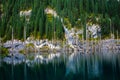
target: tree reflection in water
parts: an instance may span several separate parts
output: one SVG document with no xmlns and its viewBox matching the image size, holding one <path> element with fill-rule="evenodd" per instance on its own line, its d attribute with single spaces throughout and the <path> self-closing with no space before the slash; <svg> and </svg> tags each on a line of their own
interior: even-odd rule
<svg viewBox="0 0 120 80">
<path fill-rule="evenodd" d="M 120 79 L 119 74 L 120 76 L 120 54 L 118 53 L 106 53 L 100 52 L 102 53 L 89 54 L 73 53 L 69 55 L 67 53 L 63 56 L 62 52 L 60 56 L 61 57 L 55 57 L 54 59 L 47 63 L 34 63 L 27 65 L 27 63 L 26 62 L 26 67 L 24 63 L 22 64 L 14 65 L 12 71 L 11 69 L 11 65 L 7 64 L 3 62 L 1 67 L 0 68 L 0 80 L 13 80 L 11 79 L 18 80 L 53 80 L 94 80 L 98 79 L 105 80 L 118 80 Z M 14 72 L 13 76 L 14 78 L 11 77 L 11 72 L 14 71 L 13 74 Z"/>
</svg>

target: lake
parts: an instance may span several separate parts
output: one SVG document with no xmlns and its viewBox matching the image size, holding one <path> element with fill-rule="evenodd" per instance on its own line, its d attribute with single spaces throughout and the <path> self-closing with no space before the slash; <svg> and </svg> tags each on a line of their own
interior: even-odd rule
<svg viewBox="0 0 120 80">
<path fill-rule="evenodd" d="M 97 52 L 93 54 L 83 54 L 78 52 L 74 53 L 59 53 L 60 55 L 53 58 L 50 57 L 50 59 L 48 55 L 50 55 L 52 53 L 46 53 L 47 55 L 44 55 L 43 58 L 37 57 L 35 61 L 35 57 L 36 55 L 39 56 L 44 53 L 37 54 L 31 55 L 26 56 L 28 57 L 32 56 L 34 58 L 30 61 L 29 59 L 29 63 L 27 59 L 23 62 L 19 64 L 8 64 L 4 62 L 1 62 L 0 67 L 0 80 L 120 80 L 120 56 L 119 52 L 111 52 L 113 51 L 107 52 L 107 51 L 105 52 Z"/>
</svg>

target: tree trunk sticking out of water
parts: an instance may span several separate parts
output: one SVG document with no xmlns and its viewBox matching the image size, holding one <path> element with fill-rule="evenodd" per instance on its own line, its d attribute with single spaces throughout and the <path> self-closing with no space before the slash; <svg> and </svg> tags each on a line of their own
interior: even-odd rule
<svg viewBox="0 0 120 80">
<path fill-rule="evenodd" d="M 12 75 L 11 77 L 13 77 L 10 79 L 14 80 L 14 63 L 13 56 L 13 52 L 14 44 L 13 46 L 14 35 L 14 31 L 12 26 L 12 62 L 11 66 L 12 70 L 11 68 L 12 72 L 11 71 Z"/>
<path fill-rule="evenodd" d="M 82 32 L 82 42 L 84 46 L 84 32 Z M 82 29 L 83 30 L 84 30 L 83 26 Z"/>
<path fill-rule="evenodd" d="M 14 36 L 14 31 L 12 26 L 12 37 L 11 35 L 12 39 L 12 58 L 13 56 L 13 52 L 14 44 L 13 46 Z"/>
<path fill-rule="evenodd" d="M 26 27 L 24 25 L 24 43 L 26 39 Z"/>
<path fill-rule="evenodd" d="M 100 36 L 100 44 L 99 42 L 100 46 L 100 53 L 101 51 L 102 42 L 101 37 L 101 33 Z"/>
<path fill-rule="evenodd" d="M 88 51 L 88 43 L 87 32 L 87 25 L 86 27 L 86 54 Z"/>
<path fill-rule="evenodd" d="M 117 45 L 118 43 L 119 37 L 118 34 L 118 30 L 117 32 Z"/>
<path fill-rule="evenodd" d="M 1 0 L 0 1 L 0 21 L 1 19 L 2 11 L 1 4 L 2 6 L 1 1 Z"/>
<path fill-rule="evenodd" d="M 89 53 L 89 33 L 86 25 L 86 44 L 87 48 L 86 46 L 87 50 L 86 48 L 87 52 L 85 53 Z"/>
<path fill-rule="evenodd" d="M 1 34 L 1 30 L 0 33 L 0 67 L 1 65 L 1 37 L 2 39 Z M 0 22 L 1 24 L 1 19 L 2 11 L 2 6 L 1 2 L 3 1 L 0 0 Z M 0 26 L 3 27 L 1 25 Z"/>
<path fill-rule="evenodd" d="M 24 52 L 25 57 L 24 68 L 24 80 L 27 80 L 27 76 L 26 65 L 26 57 L 27 59 L 26 50 L 26 42 L 25 44 L 26 38 L 26 26 L 24 26 L 24 47 L 25 45 Z"/>
<path fill-rule="evenodd" d="M 109 19 L 110 21 L 110 36 L 112 39 L 112 34 L 111 36 L 112 33 L 111 26 L 112 22 L 111 24 L 111 19 Z"/>
<path fill-rule="evenodd" d="M 1 35 L 0 38 L 0 67 L 1 65 L 1 45 L 2 47 L 1 40 Z"/>
</svg>

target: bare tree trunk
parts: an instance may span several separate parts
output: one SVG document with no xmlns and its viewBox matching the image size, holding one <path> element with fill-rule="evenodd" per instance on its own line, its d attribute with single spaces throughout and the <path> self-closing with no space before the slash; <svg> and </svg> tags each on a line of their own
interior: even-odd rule
<svg viewBox="0 0 120 80">
<path fill-rule="evenodd" d="M 0 1 L 0 19 L 1 21 L 2 13 L 2 7 L 1 0 Z"/>
<path fill-rule="evenodd" d="M 88 53 L 88 37 L 87 26 L 86 27 L 86 53 Z"/>
<path fill-rule="evenodd" d="M 13 51 L 13 47 L 14 47 L 13 43 L 14 39 L 14 31 L 12 26 L 12 53 Z"/>
<path fill-rule="evenodd" d="M 12 75 L 12 80 L 14 80 L 14 63 L 13 56 L 14 58 L 13 54 L 14 44 L 13 45 L 14 37 L 14 30 L 12 26 L 12 65 L 11 63 L 12 67 L 11 66 L 12 70 L 12 73 L 11 71 Z"/>
<path fill-rule="evenodd" d="M 1 45 L 2 47 L 1 40 L 1 35 L 0 38 L 0 67 L 1 65 Z"/>
<path fill-rule="evenodd" d="M 118 43 L 119 37 L 118 34 L 118 30 L 117 32 L 117 45 Z"/>
<path fill-rule="evenodd" d="M 2 47 L 1 40 L 1 32 L 0 35 L 0 66 L 1 64 L 1 45 Z M 0 1 L 0 21 L 1 19 L 2 11 L 2 7 L 1 0 Z"/>
<path fill-rule="evenodd" d="M 26 69 L 27 71 L 26 60 L 27 56 L 26 51 L 27 53 L 26 48 L 26 26 L 24 26 L 24 47 L 25 45 L 24 52 L 25 57 L 24 68 L 24 80 L 27 80 L 27 74 Z"/>
</svg>

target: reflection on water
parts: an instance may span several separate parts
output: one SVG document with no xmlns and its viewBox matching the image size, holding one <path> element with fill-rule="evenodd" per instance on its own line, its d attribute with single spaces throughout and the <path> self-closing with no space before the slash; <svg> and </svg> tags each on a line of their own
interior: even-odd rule
<svg viewBox="0 0 120 80">
<path fill-rule="evenodd" d="M 26 59 L 23 63 L 15 65 L 11 64 L 7 64 L 3 62 L 2 61 L 2 66 L 0 66 L 0 80 L 97 80 L 95 79 L 102 80 L 120 80 L 120 54 L 118 53 L 111 52 L 107 53 L 106 51 L 106 53 L 100 52 L 102 53 L 88 54 L 74 53 L 70 54 L 66 53 L 62 54 L 64 53 L 55 54 L 55 55 L 48 53 L 50 55 L 46 56 L 47 55 L 43 56 L 39 54 L 40 55 L 35 55 L 34 61 L 28 62 Z"/>
</svg>

